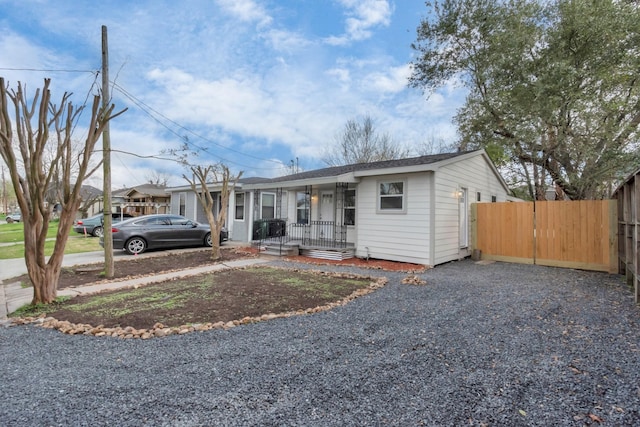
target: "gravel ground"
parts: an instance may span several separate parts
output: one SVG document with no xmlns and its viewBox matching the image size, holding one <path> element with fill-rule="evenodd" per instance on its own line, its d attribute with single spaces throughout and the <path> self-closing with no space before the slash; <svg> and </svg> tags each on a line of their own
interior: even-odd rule
<svg viewBox="0 0 640 427">
<path fill-rule="evenodd" d="M 428 281 L 426 286 L 401 285 L 404 274 L 370 271 L 391 278 L 387 287 L 333 311 L 243 326 L 224 331 L 213 331 L 142 341 L 67 335 L 33 326 L 0 328 L 0 374 L 1 382 L 0 423 L 4 426 L 109 425 L 226 426 L 475 425 L 640 425 L 640 312 L 621 276 L 590 272 L 501 263 L 479 266 L 468 260 L 440 266 L 419 276 Z"/>
</svg>

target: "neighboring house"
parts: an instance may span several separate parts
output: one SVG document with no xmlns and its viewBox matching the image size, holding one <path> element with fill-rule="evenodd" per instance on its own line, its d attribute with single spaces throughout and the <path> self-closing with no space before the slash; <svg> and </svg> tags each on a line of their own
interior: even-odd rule
<svg viewBox="0 0 640 427">
<path fill-rule="evenodd" d="M 325 258 L 347 258 L 351 256 L 409 262 L 431 266 L 470 256 L 470 203 L 507 201 L 510 190 L 484 150 L 470 152 L 442 154 L 395 160 L 331 167 L 275 178 L 250 178 L 241 180 L 230 197 L 227 225 L 232 240 L 250 242 L 258 240 L 265 246 L 271 241 L 298 246 L 303 254 Z M 182 214 L 199 222 L 205 221 L 203 211 L 190 187 L 167 188 L 171 195 L 171 212 Z"/>
<path fill-rule="evenodd" d="M 164 186 L 153 184 L 144 184 L 128 188 L 112 191 L 112 204 L 114 212 L 122 212 L 136 216 L 148 214 L 165 213 L 169 213 L 170 199 L 170 194 Z"/>
<path fill-rule="evenodd" d="M 81 185 L 80 195 L 82 200 L 79 210 L 78 215 L 83 218 L 86 218 L 94 215 L 102 211 L 103 207 L 103 201 L 102 190 L 92 186 L 88 185 Z"/>
</svg>

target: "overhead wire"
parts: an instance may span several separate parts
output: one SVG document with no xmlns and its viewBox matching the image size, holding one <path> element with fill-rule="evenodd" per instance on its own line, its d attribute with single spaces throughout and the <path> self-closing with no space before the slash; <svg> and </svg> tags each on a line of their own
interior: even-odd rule
<svg viewBox="0 0 640 427">
<path fill-rule="evenodd" d="M 117 83 L 113 82 L 113 87 L 134 103 L 139 108 L 153 120 L 160 125 L 179 138 L 182 142 L 195 149 L 209 154 L 225 162 L 248 168 L 254 169 L 271 170 L 283 168 L 283 163 L 279 161 L 252 155 L 242 151 L 231 148 L 215 142 L 169 118 L 133 95 Z M 209 147 L 204 147 L 194 143 L 157 118 L 156 115 L 182 130 L 208 143 L 221 148 L 241 155 L 247 157 L 262 161 L 276 163 L 279 167 L 268 168 L 264 167 L 257 167 L 254 165 L 249 166 L 223 157 L 210 152 Z"/>
<path fill-rule="evenodd" d="M 196 154 L 199 152 L 204 152 L 220 160 L 220 161 L 255 170 L 274 170 L 281 169 L 286 166 L 280 161 L 256 156 L 215 142 L 167 117 L 132 94 L 114 81 L 112 81 L 112 88 L 117 90 L 136 105 L 139 109 L 157 123 L 179 138 L 181 142 L 183 142 L 196 150 Z M 208 147 L 204 147 L 192 142 L 186 137 L 180 134 L 165 123 L 158 119 L 156 115 L 187 133 L 210 144 L 234 153 L 257 160 L 274 163 L 278 167 L 257 167 L 254 165 L 247 165 L 234 161 L 211 152 Z M 89 96 L 96 84 L 100 71 L 96 70 L 64 69 L 48 69 L 26 68 L 0 67 L 0 71 L 56 72 L 71 73 L 89 73 L 95 75 L 94 80 L 84 100 L 83 107 L 87 105 Z M 121 154 L 127 154 L 142 158 L 155 158 L 160 160 L 177 161 L 176 159 L 164 158 L 159 155 L 154 155 L 144 156 L 129 152 L 120 151 Z M 78 122 L 74 125 L 74 129 Z"/>
</svg>

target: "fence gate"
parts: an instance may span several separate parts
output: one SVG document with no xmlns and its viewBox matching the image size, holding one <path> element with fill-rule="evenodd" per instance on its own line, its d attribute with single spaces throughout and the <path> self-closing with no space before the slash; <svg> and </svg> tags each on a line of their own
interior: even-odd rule
<svg viewBox="0 0 640 427">
<path fill-rule="evenodd" d="M 504 203 L 477 203 L 472 205 L 472 248 L 481 251 L 483 259 L 602 271 L 613 273 L 618 272 L 617 257 L 617 213 L 615 201 L 609 200 L 589 200 L 583 201 L 508 202 Z"/>
</svg>

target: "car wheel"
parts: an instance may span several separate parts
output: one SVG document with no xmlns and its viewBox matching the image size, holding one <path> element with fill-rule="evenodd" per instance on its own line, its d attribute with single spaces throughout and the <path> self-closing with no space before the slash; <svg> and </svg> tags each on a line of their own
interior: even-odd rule
<svg viewBox="0 0 640 427">
<path fill-rule="evenodd" d="M 102 227 L 98 226 L 99 227 L 95 227 L 92 233 L 93 236 L 96 237 L 103 237 L 104 234 L 103 229 Z"/>
<path fill-rule="evenodd" d="M 137 237 L 135 237 L 128 240 L 125 245 L 125 248 L 128 253 L 132 255 L 142 254 L 146 249 L 147 245 L 144 239 Z"/>
<path fill-rule="evenodd" d="M 204 240 L 205 246 L 212 247 L 213 245 L 211 234 L 212 233 L 207 233 Z"/>
<path fill-rule="evenodd" d="M 9 224 L 14 222 L 12 218 L 6 218 L 6 222 L 9 223 Z"/>
</svg>

